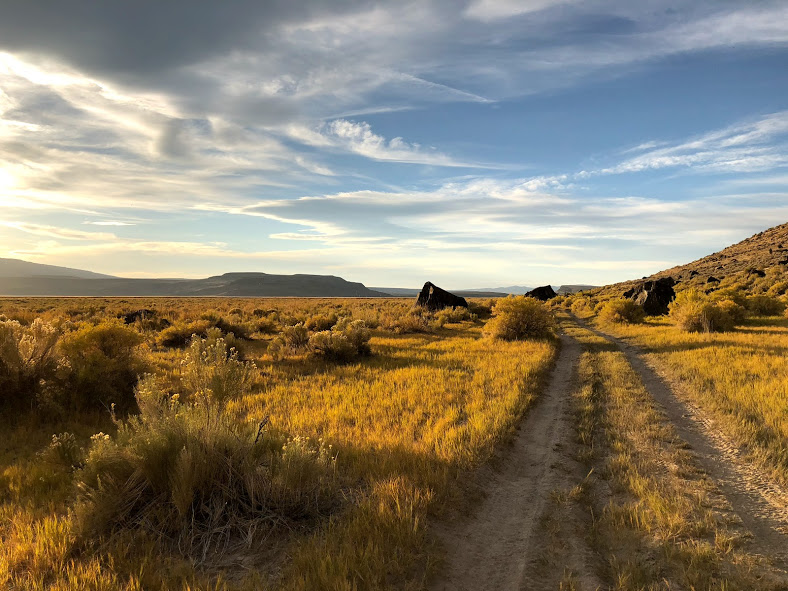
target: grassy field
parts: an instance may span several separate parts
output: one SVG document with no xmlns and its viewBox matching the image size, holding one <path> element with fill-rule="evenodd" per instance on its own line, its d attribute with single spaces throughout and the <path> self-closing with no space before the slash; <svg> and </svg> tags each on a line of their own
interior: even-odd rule
<svg viewBox="0 0 788 591">
<path fill-rule="evenodd" d="M 788 482 L 788 368 L 785 361 L 788 350 L 788 319 L 781 317 L 755 317 L 731 331 L 720 333 L 689 333 L 672 326 L 668 318 L 650 319 L 644 324 L 605 325 L 613 334 L 630 339 L 644 349 L 652 360 L 670 380 L 680 385 L 679 392 L 715 419 L 720 428 L 778 480 Z"/>
<path fill-rule="evenodd" d="M 580 455 L 591 474 L 574 493 L 593 522 L 587 533 L 587 541 L 601 561 L 602 578 L 614 588 L 624 590 L 657 589 L 765 589 L 782 588 L 763 575 L 768 571 L 762 561 L 742 551 L 742 533 L 731 524 L 729 509 L 714 485 L 697 467 L 672 426 L 658 408 L 621 351 L 613 344 L 564 318 L 563 325 L 566 332 L 583 343 L 585 349 L 578 372 L 579 386 L 574 398 L 577 434 L 580 445 Z"/>
<path fill-rule="evenodd" d="M 490 303 L 475 302 L 470 313 L 413 314 L 410 302 L 399 300 L 71 299 L 8 299 L 0 302 L 0 314 L 29 328 L 40 317 L 60 336 L 54 352 L 63 351 L 58 367 L 52 368 L 36 397 L 3 406 L 0 452 L 0 587 L 18 589 L 395 589 L 422 588 L 441 556 L 425 531 L 427 520 L 460 502 L 468 473 L 489 458 L 495 446 L 507 439 L 542 387 L 557 350 L 552 340 L 503 342 L 481 336 Z M 215 459 L 237 455 L 243 482 L 225 479 L 224 499 L 246 498 L 267 469 L 266 492 L 278 485 L 276 503 L 291 502 L 275 519 L 244 528 L 244 539 L 224 537 L 217 525 L 196 548 L 150 525 L 170 522 L 177 513 L 158 514 L 156 508 L 132 506 L 138 518 L 112 521 L 102 535 L 86 540 L 86 528 L 124 498 L 165 500 L 178 509 L 184 466 L 195 470 L 187 452 Z M 129 360 L 159 380 L 138 421 L 112 416 L 100 402 L 106 375 L 78 372 L 85 348 L 105 349 L 108 338 L 130 342 Z M 241 352 L 237 361 L 223 354 L 214 361 L 242 385 L 242 395 L 200 406 L 200 388 L 185 386 L 205 380 L 206 361 L 196 363 L 185 341 L 192 332 L 216 339 L 218 332 Z M 187 501 L 192 521 L 210 510 L 219 523 L 224 507 L 206 508 L 194 473 L 188 473 L 194 491 Z M 129 473 L 127 482 L 146 483 L 157 496 L 132 495 L 115 476 L 132 460 L 138 471 Z M 343 317 L 363 320 L 372 330 L 367 343 L 348 350 L 347 340 L 366 338 L 360 328 L 337 329 Z M 174 469 L 151 467 L 150 449 L 174 449 Z M 126 327 L 114 319 L 108 333 L 107 320 L 138 309 L 154 310 Z M 78 384 L 96 396 L 76 399 L 63 393 Z M 260 453 L 260 466 L 249 468 L 246 455 Z M 214 398 L 218 387 L 207 377 Z M 128 341 L 128 331 L 140 336 Z"/>
</svg>

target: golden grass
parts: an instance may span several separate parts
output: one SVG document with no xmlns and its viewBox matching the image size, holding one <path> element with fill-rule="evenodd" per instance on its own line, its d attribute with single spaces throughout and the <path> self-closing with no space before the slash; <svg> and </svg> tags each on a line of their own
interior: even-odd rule
<svg viewBox="0 0 788 591">
<path fill-rule="evenodd" d="M 667 319 L 653 319 L 641 326 L 604 326 L 613 334 L 630 339 L 644 349 L 655 364 L 671 381 L 680 385 L 677 392 L 711 415 L 722 430 L 739 445 L 746 449 L 755 461 L 783 482 L 788 482 L 788 366 L 788 318 L 752 318 L 746 325 L 730 332 L 715 334 L 698 334 L 686 333 L 669 324 Z"/>
<path fill-rule="evenodd" d="M 482 322 L 465 320 L 424 334 L 398 334 L 378 329 L 370 341 L 373 355 L 342 365 L 304 353 L 292 353 L 277 361 L 265 352 L 272 335 L 258 333 L 242 345 L 246 358 L 255 361 L 259 372 L 252 395 L 230 402 L 231 410 L 256 421 L 268 416 L 270 428 L 286 433 L 324 439 L 337 450 L 337 467 L 348 484 L 346 509 L 313 526 L 273 540 L 257 554 L 240 556 L 226 568 L 214 565 L 206 569 L 178 556 L 162 555 L 152 542 L 129 535 L 108 541 L 97 553 L 75 551 L 68 512 L 72 478 L 68 471 L 58 472 L 50 485 L 31 477 L 43 469 L 35 455 L 56 431 L 72 430 L 83 444 L 93 431 L 113 432 L 106 419 L 71 417 L 68 425 L 37 424 L 33 416 L 19 441 L 6 442 L 0 460 L 0 586 L 24 589 L 262 589 L 421 589 L 439 557 L 426 534 L 426 521 L 459 499 L 465 474 L 488 459 L 497 444 L 508 438 L 542 387 L 556 352 L 554 341 L 502 342 L 481 338 Z M 141 308 L 151 308 L 172 321 L 191 321 L 207 310 L 251 326 L 260 310 L 278 322 L 302 322 L 316 314 L 351 315 L 385 327 L 408 310 L 410 303 L 399 300 L 74 299 L 16 299 L 0 300 L 0 313 L 24 322 L 40 315 L 53 322 L 63 317 L 93 323 L 102 318 Z M 157 373 L 176 384 L 182 352 L 156 346 L 156 331 L 140 325 L 148 341 L 148 358 Z"/>
<path fill-rule="evenodd" d="M 762 564 L 739 549 L 740 537 L 729 525 L 724 503 L 712 485 L 697 468 L 671 425 L 660 411 L 623 354 L 614 345 L 564 319 L 564 329 L 584 344 L 586 351 L 581 358 L 579 373 L 580 384 L 575 399 L 577 430 L 584 460 L 604 481 L 593 479 L 587 485 L 590 489 L 581 498 L 595 521 L 588 538 L 593 548 L 605 559 L 605 577 L 613 588 L 624 590 L 657 589 L 773 589 Z"/>
</svg>

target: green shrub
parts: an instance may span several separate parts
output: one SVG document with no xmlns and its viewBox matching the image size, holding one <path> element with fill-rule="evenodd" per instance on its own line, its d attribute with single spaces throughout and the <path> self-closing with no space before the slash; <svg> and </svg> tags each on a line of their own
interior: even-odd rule
<svg viewBox="0 0 788 591">
<path fill-rule="evenodd" d="M 263 317 L 253 323 L 254 329 L 256 332 L 264 334 L 276 334 L 279 330 L 276 321 L 271 318 Z"/>
<path fill-rule="evenodd" d="M 206 338 L 210 329 L 217 329 L 227 338 L 230 334 L 234 338 L 248 340 L 252 332 L 259 329 L 260 322 L 255 322 L 249 325 L 241 323 L 232 323 L 213 313 L 206 313 L 201 315 L 200 319 L 193 322 L 178 322 L 162 330 L 156 340 L 159 346 L 171 348 L 182 348 L 188 345 L 194 335 L 200 338 Z"/>
<path fill-rule="evenodd" d="M 599 313 L 599 317 L 602 322 L 635 324 L 642 322 L 645 317 L 645 313 L 642 306 L 630 299 L 622 298 L 618 298 L 605 302 Z"/>
<path fill-rule="evenodd" d="M 35 319 L 27 327 L 14 320 L 0 321 L 0 407 L 33 408 L 41 394 L 48 386 L 55 376 L 58 365 L 56 346 L 60 335 L 53 326 L 40 319 Z"/>
<path fill-rule="evenodd" d="M 309 337 L 309 331 L 301 322 L 292 326 L 285 326 L 281 333 L 281 337 L 283 340 L 285 345 L 293 350 L 299 350 L 304 348 L 308 345 Z"/>
<path fill-rule="evenodd" d="M 336 314 L 330 314 L 328 315 L 315 315 L 310 317 L 304 324 L 307 329 L 314 332 L 327 331 L 331 329 L 337 322 L 338 318 Z"/>
<path fill-rule="evenodd" d="M 482 301 L 476 300 L 468 300 L 469 308 L 469 312 L 476 315 L 477 318 L 486 320 L 490 318 L 492 314 L 492 309 L 495 304 L 496 299 L 490 298 Z"/>
<path fill-rule="evenodd" d="M 715 302 L 729 300 L 741 307 L 746 309 L 746 294 L 739 289 L 728 287 L 730 288 L 720 289 L 713 292 L 709 295 L 709 300 Z"/>
<path fill-rule="evenodd" d="M 729 312 L 729 304 L 716 303 L 695 290 L 686 290 L 679 293 L 676 298 L 670 305 L 669 314 L 675 325 L 688 332 L 725 332 L 733 329 L 735 325 L 734 319 Z"/>
<path fill-rule="evenodd" d="M 788 291 L 788 281 L 783 280 L 773 283 L 769 288 L 766 293 L 767 295 L 772 296 L 780 296 L 786 294 Z"/>
<path fill-rule="evenodd" d="M 541 302 L 533 298 L 522 296 L 510 296 L 498 300 L 492 311 L 493 316 L 484 327 L 484 334 L 492 338 L 506 340 L 519 340 L 535 338 L 546 338 L 552 336 L 555 325 L 554 319 L 548 308 Z"/>
<path fill-rule="evenodd" d="M 308 344 L 313 353 L 342 361 L 346 361 L 361 356 L 370 354 L 371 350 L 369 344 L 371 333 L 362 319 L 353 321 L 348 318 L 341 318 L 330 331 L 323 331 L 313 334 L 309 339 Z"/>
<path fill-rule="evenodd" d="M 774 316 L 782 314 L 785 309 L 783 302 L 773 297 L 765 295 L 755 295 L 746 298 L 746 307 L 749 312 L 754 315 L 765 316 Z"/>
<path fill-rule="evenodd" d="M 396 315 L 387 315 L 381 318 L 381 325 L 384 329 L 398 334 L 419 333 L 426 333 L 431 332 L 432 328 L 431 323 L 432 319 L 431 315 L 427 310 L 420 306 L 415 306 L 403 314 Z"/>
<path fill-rule="evenodd" d="M 462 307 L 453 307 L 451 308 L 445 308 L 435 313 L 433 322 L 438 321 L 441 327 L 448 323 L 457 323 L 469 320 L 471 319 L 472 314 L 468 308 Z"/>
<path fill-rule="evenodd" d="M 734 326 L 742 324 L 745 320 L 747 311 L 744 307 L 732 300 L 728 299 L 715 301 L 715 306 L 723 313 L 729 316 Z"/>
<path fill-rule="evenodd" d="M 207 335 L 207 331 L 211 326 L 210 322 L 202 320 L 200 321 L 188 323 L 184 322 L 178 322 L 162 330 L 156 340 L 157 344 L 163 347 L 174 348 L 181 348 L 186 346 L 194 335 L 202 339 Z"/>
<path fill-rule="evenodd" d="M 584 318 L 586 318 L 593 315 L 596 304 L 596 301 L 586 296 L 576 296 L 572 302 L 570 308 L 571 312 L 577 316 Z"/>
<path fill-rule="evenodd" d="M 288 439 L 232 414 L 225 405 L 228 399 L 248 394 L 249 381 L 239 378 L 254 371 L 251 365 L 242 366 L 219 338 L 211 344 L 195 340 L 184 365 L 183 380 L 187 401 L 168 395 L 151 375 L 141 380 L 136 394 L 141 413 L 119 422 L 115 438 L 99 437 L 93 441 L 79 477 L 79 499 L 75 511 L 75 531 L 81 544 L 100 543 L 119 531 L 144 531 L 170 548 L 203 561 L 209 556 L 218 557 L 243 545 L 259 544 L 276 528 L 292 528 L 297 522 L 300 527 L 337 509 L 343 500 L 331 447 L 299 437 Z"/>
<path fill-rule="evenodd" d="M 139 376 L 146 371 L 147 366 L 138 349 L 144 337 L 132 329 L 114 321 L 92 326 L 85 326 L 63 337 L 60 348 L 67 371 L 64 387 L 64 397 L 71 409 L 110 408 L 114 403 L 120 411 L 130 411 L 135 407 L 134 389 Z"/>
</svg>

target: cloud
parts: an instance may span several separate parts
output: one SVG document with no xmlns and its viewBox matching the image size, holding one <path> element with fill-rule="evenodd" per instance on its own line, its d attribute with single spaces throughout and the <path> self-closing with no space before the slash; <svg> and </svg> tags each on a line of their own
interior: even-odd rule
<svg viewBox="0 0 788 591">
<path fill-rule="evenodd" d="M 43 256 L 88 256 L 91 248 L 120 260 L 128 253 L 196 260 L 199 255 L 229 261 L 256 257 L 273 266 L 276 252 L 285 261 L 358 269 L 423 267 L 440 276 L 442 265 L 514 273 L 546 263 L 560 269 L 587 261 L 621 261 L 614 249 L 626 248 L 633 261 L 655 262 L 645 247 L 665 246 L 665 258 L 686 259 L 671 242 L 677 232 L 688 247 L 705 248 L 714 241 L 768 225 L 785 213 L 780 182 L 761 181 L 773 192 L 746 200 L 744 189 L 714 185 L 702 191 L 671 187 L 670 198 L 641 195 L 648 188 L 625 184 L 614 197 L 600 186 L 599 176 L 681 170 L 734 174 L 757 183 L 757 173 L 771 171 L 773 180 L 786 165 L 786 112 L 779 112 L 690 139 L 657 138 L 615 155 L 616 161 L 577 173 L 574 162 L 553 163 L 543 174 L 519 179 L 503 164 L 483 160 L 496 152 L 476 143 L 473 116 L 511 107 L 510 99 L 617 76 L 673 55 L 754 48 L 783 51 L 788 42 L 786 3 L 672 2 L 668 11 L 661 2 L 512 0 L 392 2 L 295 0 L 291 2 L 234 0 L 223 3 L 143 0 L 128 6 L 84 0 L 29 2 L 8 0 L 0 28 L 0 207 L 10 245 Z M 121 228 L 136 219 L 148 220 L 135 240 L 100 232 L 84 232 L 86 215 L 91 225 Z M 447 169 L 465 168 L 488 169 L 478 178 L 449 179 Z M 223 233 L 223 245 L 188 235 Z M 245 236 L 229 227 L 244 214 Z M 156 224 L 168 213 L 179 217 L 175 225 Z M 433 125 L 445 126 L 439 143 L 430 132 Z M 411 117 L 401 129 L 396 125 L 403 114 Z"/>
<path fill-rule="evenodd" d="M 629 152 L 643 152 L 614 166 L 589 173 L 580 173 L 580 178 L 587 178 L 589 174 L 618 174 L 677 167 L 684 167 L 706 172 L 722 173 L 767 171 L 788 165 L 788 111 L 780 111 L 755 120 L 741 123 L 672 145 L 661 142 L 653 142 L 640 145 Z"/>
<path fill-rule="evenodd" d="M 557 0 L 474 0 L 468 4 L 464 12 L 464 17 L 485 22 L 489 22 L 540 11 L 548 8 L 560 5 L 565 3 L 565 1 Z"/>
<path fill-rule="evenodd" d="M 70 240 L 87 241 L 98 241 L 115 240 L 116 236 L 110 233 L 88 232 L 63 228 L 47 225 L 36 224 L 17 221 L 2 221 L 0 225 L 23 232 L 39 236 Z"/>
<path fill-rule="evenodd" d="M 104 220 L 100 221 L 86 221 L 82 223 L 87 225 L 108 226 L 115 226 L 119 227 L 126 226 L 133 226 L 137 224 L 129 222 L 114 220 Z"/>
<path fill-rule="evenodd" d="M 401 137 L 396 137 L 389 140 L 373 132 L 371 126 L 365 122 L 356 122 L 344 119 L 336 119 L 312 129 L 302 126 L 291 125 L 286 129 L 289 137 L 307 145 L 315 147 L 339 149 L 378 161 L 449 167 L 494 168 L 497 166 L 458 161 L 435 150 L 425 150 L 418 144 L 408 143 Z"/>
</svg>

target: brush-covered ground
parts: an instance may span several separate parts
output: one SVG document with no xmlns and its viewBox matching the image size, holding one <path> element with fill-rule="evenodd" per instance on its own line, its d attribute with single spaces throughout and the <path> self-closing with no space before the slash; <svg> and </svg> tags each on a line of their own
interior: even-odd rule
<svg viewBox="0 0 788 591">
<path fill-rule="evenodd" d="M 456 555 L 494 558 L 518 589 L 785 589 L 788 584 L 788 495 L 788 366 L 788 273 L 783 265 L 731 272 L 718 283 L 691 277 L 680 283 L 668 317 L 649 317 L 612 287 L 554 299 L 546 306 L 526 298 L 471 302 L 470 309 L 425 313 L 404 300 L 68 299 L 0 299 L 0 587 L 15 589 L 444 589 L 464 579 Z M 525 474 L 540 474 L 542 500 L 479 492 L 479 486 L 509 490 Z M 484 504 L 510 496 L 511 517 Z M 471 538 L 493 539 L 498 530 L 512 545 L 478 544 Z M 509 523 L 522 523 L 526 531 L 503 531 Z M 742 484 L 722 473 L 753 476 Z"/>
<path fill-rule="evenodd" d="M 442 552 L 427 533 L 427 521 L 461 504 L 470 493 L 467 477 L 507 439 L 542 389 L 558 348 L 554 338 L 509 342 L 482 335 L 493 302 L 476 301 L 467 309 L 424 314 L 403 300 L 75 299 L 2 299 L 0 305 L 0 587 L 11 589 L 420 589 L 437 570 Z M 121 315 L 144 309 L 126 325 Z"/>
</svg>

